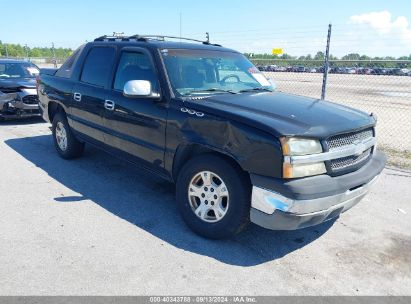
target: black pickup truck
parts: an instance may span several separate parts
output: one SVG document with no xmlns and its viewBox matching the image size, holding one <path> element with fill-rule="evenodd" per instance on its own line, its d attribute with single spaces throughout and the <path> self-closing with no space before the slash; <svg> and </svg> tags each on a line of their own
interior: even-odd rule
<svg viewBox="0 0 411 304">
<path fill-rule="evenodd" d="M 375 117 L 361 111 L 326 101 L 285 94 L 273 91 L 271 84 L 257 68 L 240 53 L 208 42 L 193 42 L 170 41 L 169 37 L 133 35 L 120 37 L 103 36 L 78 48 L 59 70 L 42 72 L 38 80 L 38 92 L 44 119 L 51 122 L 54 144 L 61 157 L 69 159 L 81 156 L 85 143 L 90 143 L 159 175 L 175 183 L 177 204 L 183 218 L 191 229 L 203 236 L 211 238 L 227 238 L 242 230 L 250 221 L 266 228 L 278 230 L 291 230 L 315 225 L 334 218 L 355 205 L 363 198 L 384 167 L 386 157 L 376 149 Z"/>
</svg>

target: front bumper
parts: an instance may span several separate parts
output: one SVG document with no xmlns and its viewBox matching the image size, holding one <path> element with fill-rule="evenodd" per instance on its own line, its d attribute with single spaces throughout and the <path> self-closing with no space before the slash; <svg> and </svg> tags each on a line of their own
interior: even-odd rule
<svg viewBox="0 0 411 304">
<path fill-rule="evenodd" d="M 19 92 L 13 93 L 0 93 L 0 119 L 12 119 L 19 118 L 34 117 L 41 116 L 38 103 L 34 102 L 36 98 L 36 94 L 35 89 L 23 89 Z"/>
<path fill-rule="evenodd" d="M 358 170 L 354 172 L 340 176 L 334 177 L 326 175 L 316 176 L 293 180 L 283 180 L 267 178 L 259 176 L 252 176 L 253 187 L 250 217 L 251 221 L 265 228 L 276 230 L 293 230 L 307 227 L 319 224 L 330 219 L 335 218 L 355 205 L 368 193 L 371 186 L 375 181 L 385 166 L 385 155 L 377 151 L 368 163 Z"/>
</svg>

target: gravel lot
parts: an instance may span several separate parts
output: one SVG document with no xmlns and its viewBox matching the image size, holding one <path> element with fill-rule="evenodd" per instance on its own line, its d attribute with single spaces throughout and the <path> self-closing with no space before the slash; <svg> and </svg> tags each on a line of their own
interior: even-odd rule
<svg viewBox="0 0 411 304">
<path fill-rule="evenodd" d="M 323 295 L 411 295 L 411 172 L 393 168 L 385 170 L 369 195 L 358 205 L 335 221 L 311 228 L 293 232 L 273 232 L 251 225 L 246 232 L 231 240 L 213 241 L 202 239 L 191 232 L 180 219 L 175 206 L 173 185 L 163 181 L 93 148 L 87 147 L 84 157 L 73 162 L 59 159 L 52 145 L 49 125 L 37 120 L 22 122 L 0 123 L 0 295 L 196 295 L 200 294 L 253 295 L 288 295 L 292 294 Z"/>
</svg>

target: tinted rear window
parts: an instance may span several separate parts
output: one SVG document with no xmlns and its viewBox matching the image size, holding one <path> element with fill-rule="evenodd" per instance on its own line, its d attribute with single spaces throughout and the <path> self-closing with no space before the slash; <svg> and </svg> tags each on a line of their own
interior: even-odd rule
<svg viewBox="0 0 411 304">
<path fill-rule="evenodd" d="M 115 55 L 115 49 L 111 47 L 93 47 L 89 52 L 87 56 L 84 64 L 82 73 L 81 77 L 81 81 L 87 83 L 103 87 L 105 84 L 110 74 L 112 68 Z"/>
<path fill-rule="evenodd" d="M 73 52 L 73 53 L 56 72 L 55 76 L 67 78 L 70 78 L 72 74 L 73 69 L 78 58 L 81 50 L 82 50 L 84 46 L 81 46 Z"/>
</svg>

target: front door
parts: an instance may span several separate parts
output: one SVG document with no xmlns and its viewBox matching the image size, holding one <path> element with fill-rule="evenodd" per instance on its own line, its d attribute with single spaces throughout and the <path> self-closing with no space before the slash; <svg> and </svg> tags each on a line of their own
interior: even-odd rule
<svg viewBox="0 0 411 304">
<path fill-rule="evenodd" d="M 123 89 L 126 82 L 130 80 L 146 80 L 150 81 L 154 92 L 160 92 L 159 83 L 151 55 L 146 49 L 138 48 L 127 48 L 121 52 L 111 89 L 108 94 L 106 99 L 105 120 L 105 125 L 108 131 L 105 135 L 105 143 L 110 147 L 120 151 L 130 160 L 138 163 L 152 170 L 162 172 L 164 168 L 165 133 L 167 117 L 167 104 L 162 97 L 157 99 L 149 98 L 132 98 L 123 96 Z"/>
</svg>

